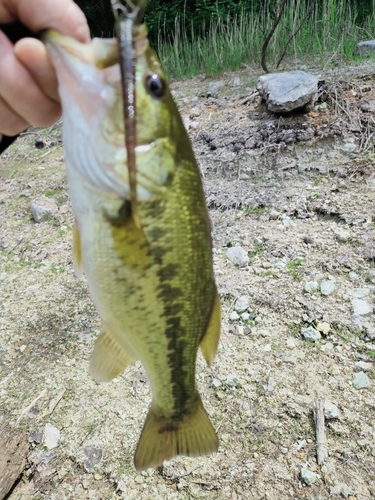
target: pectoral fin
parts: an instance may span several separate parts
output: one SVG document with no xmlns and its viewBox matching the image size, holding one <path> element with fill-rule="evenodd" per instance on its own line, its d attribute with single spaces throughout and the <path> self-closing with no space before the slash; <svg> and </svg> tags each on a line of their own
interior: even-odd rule
<svg viewBox="0 0 375 500">
<path fill-rule="evenodd" d="M 111 332 L 107 329 L 103 329 L 95 344 L 94 351 L 90 360 L 90 373 L 93 379 L 98 382 L 107 382 L 119 375 L 135 360 L 133 356 L 126 351 Z"/>
<path fill-rule="evenodd" d="M 215 295 L 212 308 L 211 317 L 206 331 L 201 341 L 200 345 L 202 353 L 208 365 L 210 365 L 214 359 L 219 341 L 220 333 L 221 319 L 220 300 L 217 292 L 215 289 Z"/>
<path fill-rule="evenodd" d="M 75 222 L 73 229 L 73 260 L 75 272 L 76 276 L 79 277 L 83 274 L 82 253 L 81 245 L 81 241 L 80 234 L 77 223 Z"/>
</svg>

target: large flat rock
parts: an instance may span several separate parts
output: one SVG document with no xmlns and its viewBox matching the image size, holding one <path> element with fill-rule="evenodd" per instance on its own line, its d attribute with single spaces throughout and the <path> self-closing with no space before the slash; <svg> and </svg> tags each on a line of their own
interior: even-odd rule
<svg viewBox="0 0 375 500">
<path fill-rule="evenodd" d="M 305 106 L 313 104 L 317 97 L 318 83 L 318 79 L 314 76 L 303 71 L 290 71 L 292 72 L 274 73 L 259 77 L 257 84 L 257 89 L 261 97 L 265 100 L 269 111 L 280 113 L 286 113 Z"/>
<path fill-rule="evenodd" d="M 356 47 L 353 53 L 355 55 L 361 55 L 366 57 L 370 57 L 371 55 L 375 55 L 375 40 L 371 40 L 367 41 L 359 42 Z"/>
</svg>

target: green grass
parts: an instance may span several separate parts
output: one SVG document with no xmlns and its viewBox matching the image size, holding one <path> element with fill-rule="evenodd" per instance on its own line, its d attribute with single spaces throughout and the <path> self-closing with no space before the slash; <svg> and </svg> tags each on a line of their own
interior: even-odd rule
<svg viewBox="0 0 375 500">
<path fill-rule="evenodd" d="M 239 13 L 238 18 L 233 21 L 223 18 L 202 27 L 200 37 L 194 33 L 186 33 L 183 17 L 177 17 L 175 21 L 175 31 L 173 39 L 167 44 L 160 35 L 156 49 L 169 77 L 180 79 L 201 74 L 214 75 L 224 71 L 236 70 L 245 65 L 260 67 L 261 51 L 264 39 L 274 22 L 275 4 L 274 0 L 264 0 L 260 12 Z M 357 14 L 349 0 L 330 0 L 326 2 L 315 2 L 313 9 L 309 12 L 310 3 L 303 0 L 290 0 L 287 7 L 267 49 L 267 64 L 271 72 L 276 69 L 276 64 L 292 34 L 297 30 L 306 16 L 301 28 L 288 45 L 285 57 L 279 68 L 281 70 L 284 64 L 292 59 L 299 59 L 304 64 L 311 59 L 318 60 L 326 66 L 336 66 L 353 58 L 353 51 L 358 41 L 373 38 L 372 34 L 375 30 L 375 14 L 367 17 L 360 27 L 357 22 Z M 163 34 L 163 26 L 161 22 L 159 32 Z M 375 0 L 370 0 L 375 4 Z"/>
<path fill-rule="evenodd" d="M 291 323 L 287 325 L 288 333 L 294 336 L 299 337 L 300 335 L 300 328 L 297 324 L 293 323 Z"/>
<path fill-rule="evenodd" d="M 265 212 L 266 208 L 264 206 L 260 205 L 256 206 L 248 206 L 246 207 L 246 211 L 248 214 L 261 215 Z"/>
<path fill-rule="evenodd" d="M 287 264 L 287 266 L 286 266 L 292 276 L 296 278 L 299 274 L 299 269 L 302 263 L 302 259 L 301 258 L 297 258 Z"/>
</svg>

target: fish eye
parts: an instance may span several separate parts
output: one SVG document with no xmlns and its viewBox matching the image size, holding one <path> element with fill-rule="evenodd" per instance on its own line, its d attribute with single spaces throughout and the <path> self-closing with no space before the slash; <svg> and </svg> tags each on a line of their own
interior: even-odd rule
<svg viewBox="0 0 375 500">
<path fill-rule="evenodd" d="M 147 76 L 145 84 L 147 92 L 149 93 L 151 97 L 158 99 L 162 98 L 164 96 L 166 88 L 166 84 L 160 76 L 156 74 L 152 74 Z"/>
</svg>

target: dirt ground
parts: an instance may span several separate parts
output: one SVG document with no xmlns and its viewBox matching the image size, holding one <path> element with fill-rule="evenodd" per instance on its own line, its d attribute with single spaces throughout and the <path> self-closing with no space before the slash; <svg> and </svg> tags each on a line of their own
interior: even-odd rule
<svg viewBox="0 0 375 500">
<path fill-rule="evenodd" d="M 215 272 L 222 303 L 223 324 L 219 349 L 214 365 L 208 369 L 199 353 L 197 375 L 200 393 L 221 441 L 218 454 L 196 458 L 178 457 L 158 469 L 138 473 L 133 467 L 133 454 L 151 398 L 149 386 L 141 365 L 137 362 L 111 383 L 98 385 L 89 378 L 88 362 L 99 327 L 99 318 L 89 298 L 84 278 L 75 278 L 72 260 L 72 215 L 67 189 L 59 125 L 46 130 L 31 130 L 0 157 L 0 439 L 18 433 L 19 469 L 7 500 L 32 499 L 154 499 L 315 499 L 342 498 L 365 500 L 375 497 L 375 325 L 372 310 L 375 294 L 375 180 L 374 157 L 375 65 L 370 62 L 348 68 L 325 71 L 317 104 L 311 111 L 284 117 L 269 114 L 255 92 L 256 75 L 248 70 L 222 76 L 225 85 L 216 98 L 206 98 L 207 79 L 174 82 L 172 88 L 192 139 L 204 178 L 213 234 Z M 329 400 L 336 410 L 325 423 L 329 458 L 318 466 L 313 408 L 315 400 Z M 42 196 L 55 200 L 58 209 L 43 223 L 34 223 L 30 202 Z M 246 251 L 248 262 L 238 267 L 226 256 L 229 248 L 239 246 Z M 353 317 L 354 300 L 364 301 L 371 310 L 362 316 Z M 319 340 L 306 340 L 302 333 L 310 326 L 322 333 Z M 46 427 L 60 433 L 57 446 L 51 448 Z M 365 368 L 367 388 L 356 388 L 355 378 Z M 33 145 L 39 135 L 47 145 L 40 152 Z M 321 284 L 328 280 L 332 287 L 329 294 L 321 293 Z M 315 293 L 304 291 L 307 282 L 317 282 Z M 240 77 L 240 87 L 230 86 L 234 77 Z M 237 301 L 239 297 L 246 306 L 241 309 Z M 322 78 L 323 71 L 311 69 Z M 312 484 L 305 484 L 309 472 Z"/>
</svg>

